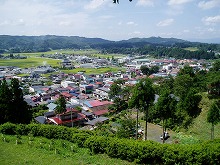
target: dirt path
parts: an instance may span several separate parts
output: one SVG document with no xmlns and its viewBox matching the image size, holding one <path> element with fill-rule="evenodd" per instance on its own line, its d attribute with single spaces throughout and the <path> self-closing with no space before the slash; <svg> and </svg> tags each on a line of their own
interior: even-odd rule
<svg viewBox="0 0 220 165">
<path fill-rule="evenodd" d="M 161 126 L 150 123 L 148 123 L 148 132 L 147 136 L 148 140 L 151 140 L 156 141 L 162 143 L 162 139 L 161 141 L 160 137 L 162 134 L 162 128 Z M 170 136 L 170 137 L 169 139 L 164 142 L 166 143 L 172 143 L 173 139 L 173 136 L 175 133 L 171 131 L 168 131 L 168 132 Z"/>
</svg>

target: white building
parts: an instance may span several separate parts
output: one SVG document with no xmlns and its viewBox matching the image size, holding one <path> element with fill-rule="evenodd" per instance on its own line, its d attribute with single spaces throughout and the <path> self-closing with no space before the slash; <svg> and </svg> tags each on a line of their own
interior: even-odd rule
<svg viewBox="0 0 220 165">
<path fill-rule="evenodd" d="M 75 82 L 71 81 L 61 81 L 61 87 L 65 88 L 69 86 L 74 86 L 75 84 Z"/>
</svg>

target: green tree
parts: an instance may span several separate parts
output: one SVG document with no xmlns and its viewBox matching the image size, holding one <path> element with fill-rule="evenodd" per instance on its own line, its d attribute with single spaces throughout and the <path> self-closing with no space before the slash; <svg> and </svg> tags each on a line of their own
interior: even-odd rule
<svg viewBox="0 0 220 165">
<path fill-rule="evenodd" d="M 11 82 L 11 86 L 10 84 L 12 96 L 12 102 L 13 110 L 11 122 L 16 123 L 30 123 L 32 116 L 32 112 L 27 104 L 28 103 L 24 101 L 22 89 L 20 87 L 19 80 L 17 79 L 12 79 Z"/>
<path fill-rule="evenodd" d="M 207 115 L 207 121 L 212 124 L 211 129 L 211 140 L 215 139 L 214 138 L 214 125 L 216 125 L 219 121 L 220 123 L 220 111 L 219 102 L 218 104 L 215 100 L 215 102 L 211 104 L 210 108 Z"/>
<path fill-rule="evenodd" d="M 0 123 L 10 122 L 15 123 L 30 123 L 30 122 L 32 118 L 32 112 L 26 102 L 24 101 L 23 96 L 22 90 L 20 87 L 19 81 L 16 79 L 12 79 L 10 85 L 7 83 L 5 79 L 0 83 Z"/>
<path fill-rule="evenodd" d="M 159 70 L 159 66 L 152 66 L 150 69 L 150 74 L 157 73 Z"/>
<path fill-rule="evenodd" d="M 119 112 L 120 112 L 127 109 L 128 108 L 128 104 L 125 100 L 119 99 L 121 98 L 116 97 L 114 100 L 112 105 L 110 107 L 109 105 L 109 110 L 111 110 L 118 113 Z"/>
<path fill-rule="evenodd" d="M 177 101 L 174 95 L 172 95 L 168 89 L 164 89 L 163 93 L 160 96 L 157 103 L 156 104 L 156 110 L 158 111 L 157 113 L 162 121 L 162 124 L 163 130 L 162 134 L 164 137 L 164 133 L 166 129 L 165 126 L 166 126 L 165 124 L 166 120 L 172 117 L 174 112 L 175 112 Z M 164 138 L 163 136 L 163 144 L 164 142 L 165 136 Z"/>
<path fill-rule="evenodd" d="M 188 126 L 192 123 L 193 119 L 193 118 L 197 117 L 200 113 L 201 112 L 201 108 L 199 108 L 199 104 L 201 100 L 201 95 L 197 94 L 195 89 L 193 88 L 191 88 L 187 90 L 189 90 L 184 97 L 181 97 L 177 105 L 177 108 L 175 113 L 176 119 L 176 125 L 180 125 L 179 126 L 184 128 L 188 128 Z"/>
<path fill-rule="evenodd" d="M 56 102 L 57 103 L 56 112 L 56 113 L 60 114 L 66 112 L 66 101 L 63 95 L 60 95 L 60 96 Z"/>
<path fill-rule="evenodd" d="M 198 116 L 200 114 L 201 110 L 198 106 L 199 106 L 199 102 L 201 101 L 202 97 L 201 95 L 197 94 L 196 90 L 193 88 L 189 90 L 186 96 L 183 100 L 183 106 L 186 111 L 187 112 L 189 116 L 194 118 Z"/>
<path fill-rule="evenodd" d="M 170 74 L 169 77 L 164 79 L 163 80 L 160 85 L 159 88 L 160 86 L 159 90 L 159 94 L 162 94 L 164 89 L 166 89 L 170 91 L 170 93 L 173 93 L 174 91 L 173 87 L 174 89 L 174 79 Z"/>
<path fill-rule="evenodd" d="M 191 76 L 187 74 L 183 75 L 180 75 L 175 78 L 174 85 L 174 94 L 179 97 L 181 98 L 179 99 L 184 99 L 186 96 L 189 90 L 193 85 L 193 78 L 189 77 Z"/>
<path fill-rule="evenodd" d="M 141 72 L 145 75 L 149 76 L 150 74 L 150 68 L 144 65 L 143 64 L 140 68 Z"/>
<path fill-rule="evenodd" d="M 148 116 L 148 112 L 149 108 L 153 102 L 155 97 L 155 93 L 151 79 L 147 78 L 146 79 L 142 79 L 137 83 L 133 89 L 132 95 L 129 101 L 129 107 L 134 108 L 134 107 L 137 108 L 137 120 L 136 137 L 138 133 L 138 111 L 141 110 L 145 113 L 145 140 L 147 140 L 147 128 Z"/>
<path fill-rule="evenodd" d="M 212 65 L 211 71 L 220 71 L 220 60 L 216 60 Z"/>
<path fill-rule="evenodd" d="M 120 123 L 120 126 L 118 127 L 117 134 L 116 132 L 117 137 L 122 138 L 129 138 L 134 137 L 135 124 L 135 120 L 131 118 L 124 118 L 126 119 L 121 119 L 119 123 Z"/>
<path fill-rule="evenodd" d="M 209 94 L 214 95 L 220 96 L 220 72 L 213 72 L 215 73 L 211 73 L 211 75 L 209 79 L 209 82 L 207 83 L 208 85 L 207 84 L 208 92 Z"/>
<path fill-rule="evenodd" d="M 3 79 L 0 83 L 0 122 L 1 124 L 7 122 L 11 120 L 13 116 L 12 113 L 13 115 L 12 98 L 12 93 L 5 79 Z"/>
<path fill-rule="evenodd" d="M 188 65 L 185 65 L 183 68 L 182 67 L 178 73 L 178 75 L 186 75 L 187 74 L 191 76 L 189 77 L 194 77 L 195 74 L 193 68 Z"/>
<path fill-rule="evenodd" d="M 115 81 L 113 81 L 115 82 L 111 85 L 109 95 L 112 100 L 113 98 L 113 102 L 114 104 L 109 107 L 109 110 L 111 110 L 115 112 L 122 112 L 120 111 L 124 110 L 128 108 L 128 105 L 126 101 L 127 101 L 130 94 L 130 90 L 131 91 L 129 87 L 125 87 L 124 85 L 125 81 L 120 79 L 119 79 Z"/>
<path fill-rule="evenodd" d="M 117 97 L 121 98 L 122 96 L 123 91 L 122 88 L 123 84 L 124 86 L 125 81 L 120 79 L 117 80 L 116 79 L 112 85 L 111 85 L 109 93 L 109 97 L 113 99 Z"/>
</svg>

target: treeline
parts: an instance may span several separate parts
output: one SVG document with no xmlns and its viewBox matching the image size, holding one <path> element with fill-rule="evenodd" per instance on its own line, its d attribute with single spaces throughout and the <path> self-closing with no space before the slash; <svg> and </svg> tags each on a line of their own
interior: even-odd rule
<svg viewBox="0 0 220 165">
<path fill-rule="evenodd" d="M 27 125 L 6 123 L 0 126 L 0 131 L 2 134 L 19 135 L 39 136 L 44 137 L 51 139 L 60 139 L 67 140 L 74 143 L 78 144 L 79 147 L 89 148 L 92 153 L 98 154 L 102 154 L 104 153 L 111 157 L 126 160 L 140 164 L 220 164 L 220 151 L 219 153 L 220 144 L 219 140 L 204 142 L 197 144 L 184 145 L 178 144 L 161 144 L 156 142 L 150 141 L 140 141 L 128 139 L 123 139 L 112 137 L 98 136 L 94 134 L 90 131 L 85 131 L 72 128 L 63 127 L 61 126 L 59 127 L 51 125 L 43 125 L 31 124 Z"/>
<path fill-rule="evenodd" d="M 102 53 L 109 53 L 128 54 L 132 55 L 136 54 L 145 55 L 150 55 L 156 58 L 168 58 L 172 57 L 178 59 L 214 59 L 219 57 L 220 56 L 216 56 L 214 51 L 212 51 L 217 49 L 210 49 L 210 46 L 198 48 L 198 50 L 196 51 L 192 51 L 186 50 L 181 47 L 174 46 L 168 47 L 155 45 L 151 44 L 147 44 L 147 45 L 140 47 L 131 47 L 117 47 L 105 49 L 102 50 Z M 216 46 L 212 47 L 215 48 L 215 47 Z"/>
<path fill-rule="evenodd" d="M 18 123 L 30 123 L 30 122 L 32 118 L 32 112 L 30 108 L 24 100 L 23 96 L 23 92 L 20 86 L 18 79 L 12 79 L 10 83 L 8 83 L 4 78 L 1 82 L 0 80 L 0 124 L 7 122 Z"/>
</svg>

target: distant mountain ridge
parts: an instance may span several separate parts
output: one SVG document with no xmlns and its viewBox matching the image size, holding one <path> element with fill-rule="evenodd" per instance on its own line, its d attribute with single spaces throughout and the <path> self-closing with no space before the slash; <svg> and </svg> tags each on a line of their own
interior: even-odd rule
<svg viewBox="0 0 220 165">
<path fill-rule="evenodd" d="M 18 40 L 22 41 L 26 40 L 31 42 L 39 40 L 39 41 L 43 41 L 62 40 L 68 41 L 74 44 L 79 44 L 77 45 L 84 44 L 93 44 L 118 43 L 130 43 L 145 42 L 155 44 L 174 43 L 179 43 L 190 42 L 185 40 L 174 38 L 164 38 L 158 37 L 140 38 L 131 38 L 127 40 L 116 41 L 112 41 L 100 38 L 91 38 L 75 36 L 61 36 L 51 35 L 33 36 L 18 36 L 4 35 L 0 35 L 0 39 L 1 43 L 0 42 L 0 47 L 1 49 L 4 42 L 4 40 L 14 40 L 18 41 Z"/>
<path fill-rule="evenodd" d="M 196 43 L 180 39 L 174 38 L 148 37 L 150 38 L 133 38 L 126 40 L 116 41 L 112 41 L 100 38 L 90 38 L 75 36 L 58 36 L 54 35 L 32 36 L 18 36 L 4 35 L 0 35 L 0 53 L 7 51 L 10 52 L 42 52 L 47 51 L 53 49 L 76 49 L 93 48 L 97 49 L 122 48 L 138 48 L 142 47 L 147 44 L 149 45 L 170 46 L 176 46 L 181 45 L 186 47 L 191 46 Z"/>
<path fill-rule="evenodd" d="M 154 37 L 150 37 L 148 38 L 132 38 L 127 40 L 123 40 L 120 42 L 145 42 L 155 44 L 166 44 L 164 43 L 168 44 L 183 43 L 188 42 L 190 42 L 185 40 L 174 38 L 168 38 Z"/>
</svg>

